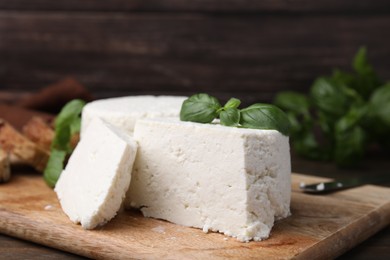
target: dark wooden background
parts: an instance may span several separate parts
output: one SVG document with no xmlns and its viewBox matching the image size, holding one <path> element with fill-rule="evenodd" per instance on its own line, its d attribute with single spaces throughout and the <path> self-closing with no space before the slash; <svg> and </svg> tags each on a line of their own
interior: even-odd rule
<svg viewBox="0 0 390 260">
<path fill-rule="evenodd" d="M 190 0 L 81 0 L 56 1 L 50 0 L 0 0 L 0 91 L 26 92 L 36 90 L 65 76 L 72 75 L 86 86 L 98 97 L 117 95 L 150 93 L 159 94 L 189 94 L 202 91 L 211 93 L 223 98 L 232 95 L 248 101 L 270 101 L 277 91 L 290 89 L 306 92 L 315 76 L 330 73 L 333 67 L 348 68 L 352 57 L 362 44 L 368 47 L 370 59 L 384 79 L 390 79 L 390 0 L 319 0 L 315 1 L 305 0 Z"/>
</svg>

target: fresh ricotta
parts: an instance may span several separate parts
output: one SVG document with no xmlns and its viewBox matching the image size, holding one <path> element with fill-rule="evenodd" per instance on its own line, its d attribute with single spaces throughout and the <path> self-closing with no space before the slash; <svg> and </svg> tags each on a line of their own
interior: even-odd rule
<svg viewBox="0 0 390 260">
<path fill-rule="evenodd" d="M 137 144 L 131 137 L 112 126 L 99 119 L 94 119 L 85 131 L 85 135 L 78 144 L 70 158 L 57 183 L 55 189 L 63 210 L 74 223 L 81 223 L 82 227 L 86 229 L 92 229 L 99 225 L 103 225 L 115 216 L 121 205 L 129 186 L 131 178 L 131 172 L 137 149 Z"/>
<path fill-rule="evenodd" d="M 126 197 L 126 206 L 140 208 L 144 216 L 162 219 L 186 226 L 201 228 L 206 232 L 210 230 L 219 232 L 235 237 L 240 241 L 261 240 L 268 237 L 275 220 L 287 217 L 290 213 L 290 198 L 291 194 L 290 177 L 291 170 L 288 138 L 275 130 L 265 130 L 243 129 L 210 124 L 200 124 L 164 118 L 166 119 L 139 119 L 135 127 L 134 136 L 140 146 L 133 170 L 132 181 Z"/>
<path fill-rule="evenodd" d="M 176 96 L 128 96 L 126 97 L 122 97 L 98 100 L 87 104 L 82 111 L 81 136 L 84 136 L 85 129 L 88 127 L 93 118 L 100 118 L 129 133 L 133 132 L 136 120 L 142 118 L 167 117 L 179 116 L 181 106 L 186 97 Z"/>
</svg>

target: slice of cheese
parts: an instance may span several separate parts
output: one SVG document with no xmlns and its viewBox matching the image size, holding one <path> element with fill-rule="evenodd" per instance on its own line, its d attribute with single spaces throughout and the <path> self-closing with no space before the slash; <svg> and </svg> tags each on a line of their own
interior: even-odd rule
<svg viewBox="0 0 390 260">
<path fill-rule="evenodd" d="M 130 136 L 99 119 L 94 119 L 86 130 L 84 138 L 80 141 L 72 154 L 55 187 L 56 192 L 63 210 L 74 223 L 81 223 L 82 227 L 86 229 L 92 229 L 99 225 L 102 225 L 114 217 L 120 208 L 131 180 L 131 173 L 137 150 L 137 144 Z"/>
<path fill-rule="evenodd" d="M 181 106 L 186 97 L 176 96 L 128 96 L 126 97 L 122 97 L 98 100 L 87 104 L 82 111 L 81 136 L 83 136 L 85 130 L 88 126 L 93 118 L 100 118 L 125 131 L 130 133 L 133 132 L 136 120 L 142 118 L 167 117 L 179 116 Z"/>
<path fill-rule="evenodd" d="M 220 232 L 235 237 L 240 241 L 261 240 L 268 237 L 275 220 L 287 217 L 290 213 L 290 198 L 291 194 L 289 138 L 274 130 L 265 130 L 243 129 L 210 124 L 202 124 L 187 122 L 181 122 L 177 119 L 144 119 L 137 121 L 134 136 L 140 146 L 134 167 L 131 184 L 126 199 L 126 207 L 140 208 L 144 216 L 162 219 L 182 225 Z"/>
</svg>

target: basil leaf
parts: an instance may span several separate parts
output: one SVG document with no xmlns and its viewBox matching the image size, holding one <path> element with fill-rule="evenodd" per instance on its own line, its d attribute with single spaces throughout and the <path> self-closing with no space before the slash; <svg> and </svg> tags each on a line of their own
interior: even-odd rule
<svg viewBox="0 0 390 260">
<path fill-rule="evenodd" d="M 274 100 L 274 104 L 279 107 L 283 109 L 297 114 L 301 114 L 307 117 L 309 116 L 309 112 L 310 104 L 308 98 L 303 94 L 302 94 L 295 92 L 289 91 L 286 91 L 278 93 Z"/>
<path fill-rule="evenodd" d="M 370 135 L 380 146 L 384 151 L 390 151 L 390 140 L 388 137 L 390 130 L 390 82 L 385 85 L 379 88 L 374 92 L 369 101 L 368 106 L 368 111 L 367 115 L 364 119 L 363 123 L 366 130 Z"/>
<path fill-rule="evenodd" d="M 52 142 L 51 147 L 53 149 L 57 149 L 67 151 L 71 152 L 70 151 L 70 149 L 69 142 L 71 138 L 71 130 L 70 126 L 64 126 L 60 127 L 57 127 L 55 130 L 55 136 Z"/>
<path fill-rule="evenodd" d="M 371 64 L 369 64 L 367 57 L 367 51 L 365 47 L 361 47 L 355 56 L 353 62 L 353 67 L 357 74 L 357 77 L 354 82 L 351 86 L 363 97 L 369 98 L 372 93 L 377 87 L 381 85 L 381 81 L 376 74 Z"/>
<path fill-rule="evenodd" d="M 286 114 L 289 120 L 290 126 L 290 130 L 291 140 L 298 140 L 302 139 L 302 134 L 306 128 L 311 128 L 312 123 L 312 119 L 309 110 L 311 105 L 307 96 L 303 94 L 297 92 L 289 91 L 284 91 L 278 93 L 274 99 L 274 104 L 279 107 L 286 111 Z"/>
<path fill-rule="evenodd" d="M 241 103 L 242 102 L 238 99 L 236 98 L 232 98 L 230 99 L 229 99 L 227 103 L 224 105 L 224 109 L 233 108 L 238 108 Z"/>
<path fill-rule="evenodd" d="M 335 129 L 336 133 L 340 133 L 349 131 L 350 130 L 356 126 L 359 125 L 364 116 L 366 115 L 367 111 L 367 107 L 365 106 L 363 107 L 352 107 L 345 116 L 341 117 L 337 122 L 335 126 Z"/>
<path fill-rule="evenodd" d="M 182 105 L 180 113 L 180 119 L 183 121 L 189 121 L 203 123 L 211 123 L 218 115 L 218 111 L 221 107 L 219 101 L 214 97 L 208 95 L 204 93 L 200 93 L 192 96 L 185 100 Z"/>
<path fill-rule="evenodd" d="M 76 117 L 72 123 L 71 122 L 70 129 L 71 135 L 75 134 L 80 132 L 81 126 L 81 119 L 79 116 L 77 119 Z"/>
<path fill-rule="evenodd" d="M 55 121 L 55 135 L 51 145 L 51 153 L 48 162 L 44 171 L 44 178 L 46 182 L 50 187 L 54 187 L 63 169 L 65 160 L 67 156 L 71 154 L 72 150 L 70 144 L 71 139 L 72 135 L 80 131 L 80 127 L 81 121 L 80 115 L 85 104 L 85 102 L 81 100 L 72 100 L 65 105 L 60 112 L 57 117 Z"/>
<path fill-rule="evenodd" d="M 334 155 L 334 159 L 337 164 L 341 166 L 349 166 L 354 164 L 361 159 L 364 153 L 366 137 L 366 133 L 360 125 L 362 120 L 367 112 L 367 106 L 362 107 L 352 107 L 345 116 L 339 119 L 335 126 L 335 134 L 334 132 L 335 140 Z"/>
<path fill-rule="evenodd" d="M 369 102 L 370 106 L 371 114 L 387 126 L 388 129 L 390 129 L 390 82 L 389 82 L 375 91 L 371 97 Z"/>
<path fill-rule="evenodd" d="M 309 159 L 318 160 L 326 160 L 330 159 L 331 155 L 330 154 L 330 147 L 319 144 L 312 130 L 310 129 L 304 129 L 300 134 L 299 138 L 292 138 L 292 147 L 293 145 L 295 151 L 300 155 L 305 157 Z"/>
<path fill-rule="evenodd" d="M 222 125 L 229 126 L 238 126 L 240 121 L 240 111 L 236 108 L 228 108 L 225 110 L 220 112 L 220 122 Z"/>
<path fill-rule="evenodd" d="M 62 150 L 52 149 L 50 155 L 48 162 L 44 171 L 44 179 L 48 186 L 53 187 L 54 187 L 59 178 L 64 166 L 65 159 L 67 155 L 67 152 Z"/>
<path fill-rule="evenodd" d="M 336 131 L 336 143 L 334 153 L 334 159 L 337 164 L 341 166 L 350 166 L 357 163 L 363 156 L 364 152 L 366 136 L 365 132 L 360 126 L 356 126 L 346 131 Z"/>
<path fill-rule="evenodd" d="M 304 124 L 300 122 L 298 118 L 295 113 L 291 112 L 287 112 L 286 115 L 289 121 L 290 125 L 290 133 L 292 137 L 293 137 L 297 135 L 302 131 Z"/>
<path fill-rule="evenodd" d="M 55 135 L 54 139 L 52 143 L 52 148 L 63 150 L 70 150 L 70 145 L 69 145 L 72 134 L 80 131 L 80 126 L 81 122 L 80 115 L 85 103 L 84 101 L 76 99 L 69 102 L 64 106 L 58 115 L 55 121 Z"/>
<path fill-rule="evenodd" d="M 64 126 L 68 126 L 72 124 L 74 120 L 78 118 L 85 104 L 86 103 L 82 100 L 76 99 L 67 103 L 62 109 L 58 115 L 55 121 L 55 125 L 56 129 Z"/>
<path fill-rule="evenodd" d="M 355 81 L 355 77 L 353 74 L 342 71 L 338 69 L 335 69 L 331 77 L 332 81 L 336 82 L 338 85 L 351 86 Z"/>
<path fill-rule="evenodd" d="M 343 115 L 347 109 L 349 105 L 349 101 L 347 97 L 339 85 L 327 78 L 318 78 L 313 84 L 311 88 L 311 96 L 313 100 L 313 104 L 320 110 L 327 114 L 330 117 L 334 119 Z"/>
<path fill-rule="evenodd" d="M 330 117 L 327 113 L 325 113 L 322 111 L 317 111 L 317 118 L 314 120 L 319 126 L 322 131 L 323 134 L 328 138 L 332 140 L 333 138 L 334 126 L 337 119 L 337 118 Z"/>
<path fill-rule="evenodd" d="M 289 135 L 290 124 L 288 118 L 284 112 L 280 109 L 274 105 L 257 103 L 246 108 L 241 110 L 241 115 L 240 122 L 241 126 L 245 128 L 264 129 L 273 129 L 278 131 L 287 136 Z"/>
</svg>

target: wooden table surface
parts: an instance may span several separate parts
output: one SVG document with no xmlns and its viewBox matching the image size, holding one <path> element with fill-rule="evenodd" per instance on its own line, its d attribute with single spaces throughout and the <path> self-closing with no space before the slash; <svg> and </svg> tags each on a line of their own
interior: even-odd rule
<svg viewBox="0 0 390 260">
<path fill-rule="evenodd" d="M 329 177 L 333 178 L 340 177 L 355 176 L 368 173 L 373 174 L 380 173 L 390 168 L 390 162 L 387 162 L 385 158 L 373 158 L 369 160 L 357 169 L 351 170 L 343 170 L 337 169 L 333 164 L 308 161 L 304 160 L 293 155 L 292 157 L 293 171 L 302 173 Z M 26 241 L 0 234 L 0 259 L 84 259 L 84 257 L 79 256 L 57 250 Z M 372 259 L 374 256 L 376 260 L 383 259 L 387 259 L 390 254 L 390 227 L 387 227 L 372 237 L 340 257 L 339 259 Z M 383 185 L 390 187 L 389 183 Z"/>
</svg>

